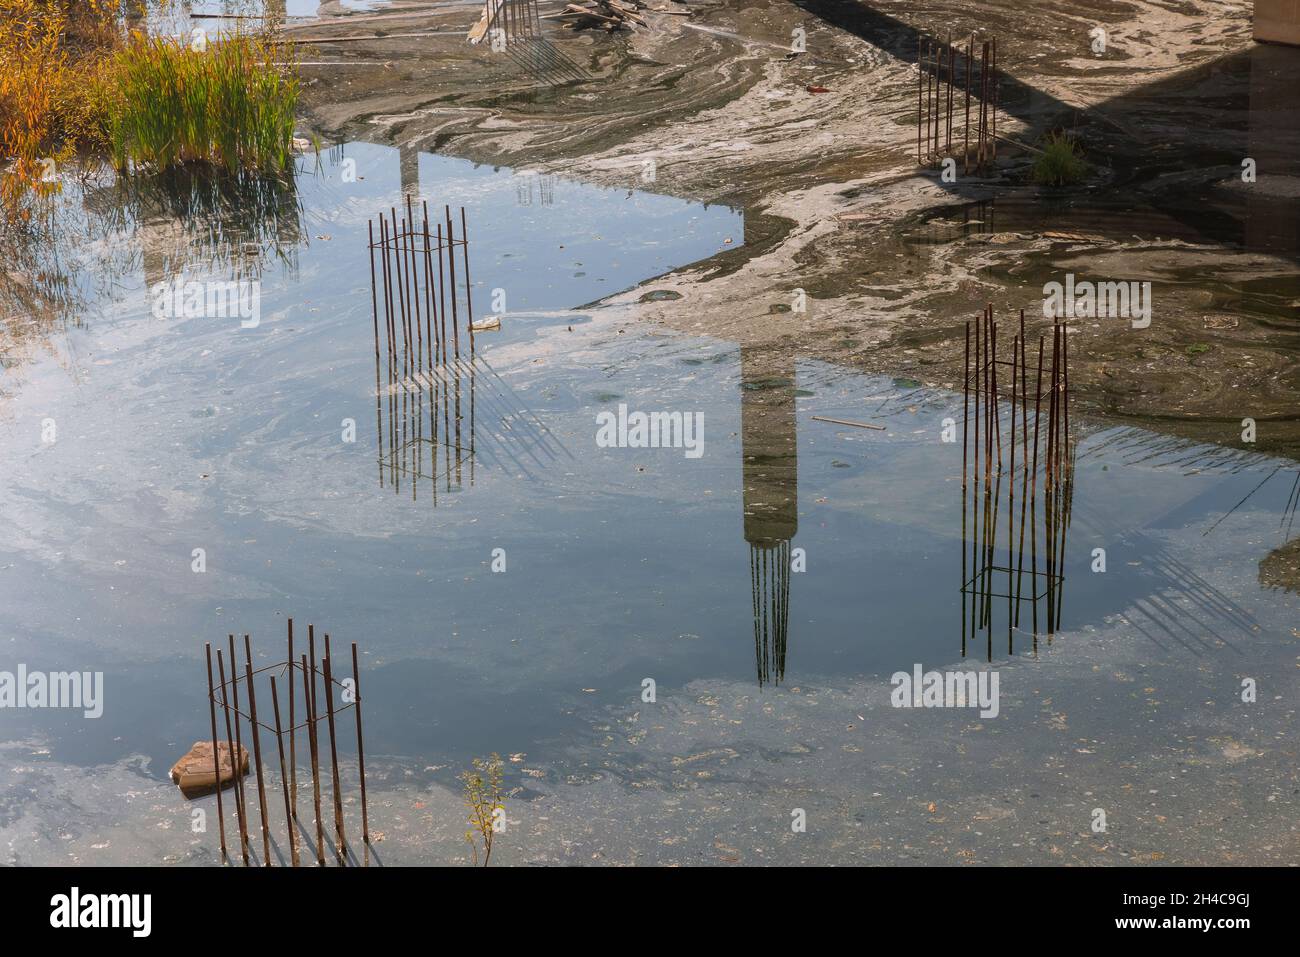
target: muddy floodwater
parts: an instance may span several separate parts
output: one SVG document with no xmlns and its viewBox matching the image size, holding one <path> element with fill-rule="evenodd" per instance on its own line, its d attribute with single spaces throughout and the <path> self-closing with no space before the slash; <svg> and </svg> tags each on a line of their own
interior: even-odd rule
<svg viewBox="0 0 1300 957">
<path fill-rule="evenodd" d="M 1262 195 L 1242 192 L 1239 154 L 1282 109 L 1265 101 L 1220 122 L 1205 109 L 1199 155 L 1181 139 L 1167 167 L 1145 138 L 1170 142 L 1189 96 L 1243 104 L 1268 70 L 1294 79 L 1296 58 L 1247 46 L 1239 12 L 1198 21 L 1203 4 L 1108 4 L 1126 55 L 1151 75 L 1124 79 L 1091 62 L 1037 2 L 1013 41 L 1014 4 L 994 4 L 988 22 L 1005 38 L 1007 130 L 1027 143 L 1062 110 L 1111 103 L 1093 146 L 1104 176 L 1068 196 L 1026 182 L 1032 152 L 1010 146 L 990 176 L 952 188 L 915 161 L 915 31 L 969 28 L 966 5 L 931 11 L 810 2 L 706 5 L 626 39 L 556 38 L 588 80 L 539 88 L 512 72 L 477 90 L 464 73 L 489 54 L 463 45 L 471 11 L 450 4 L 424 15 L 444 60 L 421 58 L 412 41 L 312 46 L 304 130 L 321 137 L 281 180 L 67 173 L 47 217 L 5 237 L 0 382 L 0 671 L 102 673 L 101 710 L 17 706 L 0 709 L 0 863 L 219 864 L 215 797 L 184 798 L 167 773 L 209 730 L 204 645 L 250 634 L 255 668 L 283 661 L 288 621 L 359 649 L 371 841 L 352 860 L 378 866 L 468 863 L 460 774 L 489 753 L 503 756 L 506 824 L 492 855 L 501 864 L 1297 864 L 1300 433 L 1295 432 L 1297 268 L 1293 153 Z M 473 320 L 500 320 L 437 377 L 378 383 L 382 338 L 372 296 L 369 224 L 407 203 L 466 214 Z M 1004 362 L 1024 308 L 1032 350 L 1054 333 L 1042 310 L 1045 284 L 1068 274 L 1154 283 L 1151 330 L 1114 318 L 1069 322 L 1070 416 L 1052 487 L 1024 462 L 1053 398 L 1030 362 L 995 417 L 971 413 L 969 321 L 994 302 Z M 928 672 L 972 672 L 988 699 L 937 707 L 897 688 Z M 322 34 L 384 3 L 289 3 L 287 14 Z M 186 288 L 229 282 L 254 291 L 219 316 L 185 311 Z M 358 753 L 350 733 L 338 745 L 350 828 L 359 820 Z M 668 442 L 637 444 L 628 417 L 655 412 L 681 425 Z M 1158 12 L 1152 31 L 1199 30 L 1167 50 L 1133 24 Z M 802 60 L 772 51 L 800 24 L 811 38 Z M 991 425 L 1008 461 L 975 465 Z M 316 57 L 356 61 L 334 88 Z M 1254 151 L 1282 156 L 1295 120 Z M 276 804 L 275 863 L 289 856 Z"/>
</svg>

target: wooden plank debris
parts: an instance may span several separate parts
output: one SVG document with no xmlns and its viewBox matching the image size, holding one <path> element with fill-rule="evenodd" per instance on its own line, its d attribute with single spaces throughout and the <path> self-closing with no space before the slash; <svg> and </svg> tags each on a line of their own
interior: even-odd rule
<svg viewBox="0 0 1300 957">
<path fill-rule="evenodd" d="M 842 419 L 813 415 L 812 419 L 819 421 L 841 425 L 883 431 L 887 430 L 885 426 Z"/>
<path fill-rule="evenodd" d="M 648 4 L 641 0 L 585 0 L 581 3 L 568 3 L 562 12 L 545 15 L 541 19 L 563 20 L 565 26 L 574 30 L 600 27 L 610 32 L 621 29 L 632 30 L 639 26 L 648 26 L 648 22 L 638 11 L 648 9 Z"/>
</svg>

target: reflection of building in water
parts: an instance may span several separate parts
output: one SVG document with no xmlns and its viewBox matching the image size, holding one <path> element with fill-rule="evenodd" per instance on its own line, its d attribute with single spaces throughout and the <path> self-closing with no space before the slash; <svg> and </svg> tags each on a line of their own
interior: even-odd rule
<svg viewBox="0 0 1300 957">
<path fill-rule="evenodd" d="M 749 545 L 753 607 L 756 667 L 759 684 L 779 683 L 784 675 L 787 647 L 792 540 L 798 528 L 797 463 L 797 433 L 795 399 L 795 367 L 792 355 L 741 347 L 741 421 L 744 536 Z"/>
<path fill-rule="evenodd" d="M 551 206 L 554 202 L 554 174 L 534 172 L 528 169 L 515 174 L 517 198 L 517 204 L 521 206 L 532 206 L 536 202 L 543 206 Z"/>
<path fill-rule="evenodd" d="M 418 196 L 420 192 L 419 181 L 419 161 L 420 151 L 411 144 L 399 146 L 399 179 L 402 193 L 414 196 Z"/>
<path fill-rule="evenodd" d="M 998 345 L 998 326 L 989 307 L 977 322 L 968 323 L 964 388 L 961 568 L 962 655 L 983 630 L 987 660 L 992 662 L 994 618 L 1005 619 L 1008 655 L 1014 654 L 1014 631 L 1029 627 L 1035 653 L 1041 631 L 1050 639 L 1060 627 L 1064 580 L 1065 539 L 1071 513 L 1075 446 L 1069 424 L 1068 351 L 1064 326 L 1054 323 L 1049 350 L 1044 336 L 1029 341 L 1022 312 L 1017 333 L 1013 323 L 1003 323 L 1001 350 Z"/>
</svg>

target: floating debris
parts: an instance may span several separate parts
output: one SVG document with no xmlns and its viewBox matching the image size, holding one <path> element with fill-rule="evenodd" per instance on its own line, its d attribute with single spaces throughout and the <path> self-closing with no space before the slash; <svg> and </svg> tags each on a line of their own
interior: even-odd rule
<svg viewBox="0 0 1300 957">
<path fill-rule="evenodd" d="M 173 765 L 170 772 L 171 780 L 179 786 L 184 796 L 190 799 L 208 794 L 216 790 L 218 774 L 222 790 L 234 784 L 234 771 L 231 757 L 232 751 L 226 742 L 216 742 L 218 758 L 213 762 L 213 741 L 200 741 L 194 743 L 188 752 Z M 239 775 L 247 775 L 249 768 L 249 754 L 242 748 L 239 753 Z"/>
<path fill-rule="evenodd" d="M 842 419 L 813 415 L 812 420 L 873 430 L 886 431 L 886 427 L 881 425 L 859 422 L 851 420 Z"/>
<path fill-rule="evenodd" d="M 563 20 L 565 26 L 573 30 L 599 28 L 611 32 L 622 29 L 633 30 L 638 26 L 645 27 L 649 23 L 636 11 L 647 9 L 647 5 L 641 0 L 584 0 L 585 4 L 567 3 L 563 12 L 547 15 L 544 19 Z"/>
</svg>

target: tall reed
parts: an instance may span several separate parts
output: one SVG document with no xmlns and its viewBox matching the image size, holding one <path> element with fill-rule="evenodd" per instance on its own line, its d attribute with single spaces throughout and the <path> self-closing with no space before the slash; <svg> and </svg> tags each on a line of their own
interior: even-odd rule
<svg viewBox="0 0 1300 957">
<path fill-rule="evenodd" d="M 66 13 L 55 0 L 0 0 L 0 160 L 10 161 L 0 184 L 0 193 L 8 200 L 29 183 L 41 184 L 44 177 L 43 159 L 51 158 L 55 129 L 55 105 L 68 71 L 67 54 L 62 43 L 67 29 Z"/>
<path fill-rule="evenodd" d="M 61 165 L 76 155 L 109 155 L 120 168 L 143 165 L 159 169 L 191 161 L 207 161 L 231 169 L 259 172 L 287 166 L 299 88 L 292 48 L 268 35 L 235 33 L 202 46 L 169 38 L 148 37 L 129 29 L 130 24 L 144 22 L 143 10 L 165 11 L 175 0 L 0 0 L 0 209 L 26 213 L 25 197 L 58 189 Z"/>
<path fill-rule="evenodd" d="M 1079 181 L 1088 174 L 1089 166 L 1082 153 L 1082 149 L 1076 139 L 1061 131 L 1051 131 L 1042 141 L 1042 151 L 1036 156 L 1031 169 L 1032 179 L 1037 183 L 1053 186 L 1065 186 Z"/>
<path fill-rule="evenodd" d="M 115 81 L 115 94 L 109 106 L 107 128 L 111 154 L 118 168 L 144 164 L 158 168 L 193 161 L 208 161 L 231 169 L 279 169 L 289 164 L 296 106 L 300 90 L 290 47 L 259 35 L 233 34 L 200 49 L 189 43 L 162 37 L 144 37 L 137 34 L 112 59 L 109 70 Z"/>
</svg>

